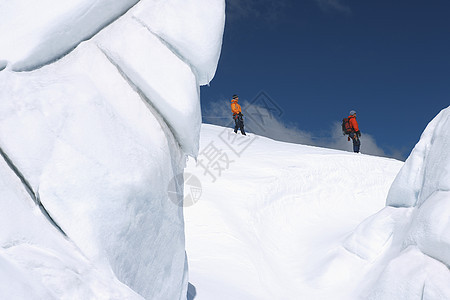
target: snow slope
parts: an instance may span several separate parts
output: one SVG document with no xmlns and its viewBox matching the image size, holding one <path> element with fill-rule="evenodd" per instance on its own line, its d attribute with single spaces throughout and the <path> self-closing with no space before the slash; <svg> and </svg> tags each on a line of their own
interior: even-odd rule
<svg viewBox="0 0 450 300">
<path fill-rule="evenodd" d="M 197 299 L 446 299 L 450 299 L 449 245 L 448 176 L 449 108 L 438 115 L 430 124 L 406 163 L 390 159 L 279 142 L 253 135 L 246 137 L 233 134 L 232 129 L 208 125 L 202 127 L 199 162 L 189 161 L 186 171 L 189 178 L 196 177 L 201 183 L 201 195 L 195 205 L 185 207 L 186 244 L 190 270 L 190 282 L 196 287 Z"/>
<path fill-rule="evenodd" d="M 196 287 L 198 299 L 353 299 L 348 297 L 364 275 L 368 264 L 344 248 L 343 243 L 362 221 L 384 207 L 389 188 L 403 163 L 395 160 L 308 146 L 279 142 L 251 134 L 247 137 L 233 134 L 232 129 L 203 124 L 202 130 L 199 163 L 190 160 L 185 171 L 196 176 L 202 183 L 202 196 L 196 204 L 185 209 L 186 234 L 186 245 L 190 268 L 190 282 Z M 212 146 L 220 153 L 218 163 L 204 169 L 213 153 Z M 218 165 L 225 169 L 225 156 L 230 160 L 229 167 L 218 174 Z"/>
<path fill-rule="evenodd" d="M 0 295 L 22 299 L 185 299 L 188 284 L 184 237 L 183 210 L 169 199 L 168 186 L 181 193 L 183 181 L 175 180 L 183 170 L 187 155 L 197 156 L 200 125 L 199 85 L 211 81 L 217 66 L 223 33 L 225 4 L 223 0 L 68 1 L 47 0 L 43 1 L 0 1 L 0 111 L 1 197 L 0 262 Z"/>
</svg>

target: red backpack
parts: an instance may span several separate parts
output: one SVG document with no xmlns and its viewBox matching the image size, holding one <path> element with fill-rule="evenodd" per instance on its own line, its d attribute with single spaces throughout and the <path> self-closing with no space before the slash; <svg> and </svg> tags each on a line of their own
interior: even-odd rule
<svg viewBox="0 0 450 300">
<path fill-rule="evenodd" d="M 344 135 L 349 134 L 353 131 L 353 127 L 352 129 L 351 125 L 349 121 L 349 118 L 344 118 L 342 122 L 342 131 Z"/>
</svg>

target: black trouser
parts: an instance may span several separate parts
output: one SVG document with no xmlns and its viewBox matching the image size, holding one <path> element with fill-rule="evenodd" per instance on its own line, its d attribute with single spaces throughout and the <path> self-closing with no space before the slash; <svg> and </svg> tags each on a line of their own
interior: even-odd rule
<svg viewBox="0 0 450 300">
<path fill-rule="evenodd" d="M 349 135 L 353 142 L 353 150 L 356 154 L 357 153 L 360 151 L 360 147 L 361 143 L 359 138 L 357 134 L 354 132 L 353 132 L 349 134 Z"/>
<path fill-rule="evenodd" d="M 244 129 L 244 123 L 242 114 L 238 114 L 238 115 L 233 116 L 235 121 L 235 127 L 234 132 L 237 133 L 237 130 L 240 129 L 241 133 L 241 134 L 246 135 Z"/>
</svg>

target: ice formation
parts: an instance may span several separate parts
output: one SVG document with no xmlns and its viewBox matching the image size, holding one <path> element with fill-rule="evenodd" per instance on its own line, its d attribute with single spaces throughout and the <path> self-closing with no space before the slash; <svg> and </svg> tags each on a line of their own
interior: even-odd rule
<svg viewBox="0 0 450 300">
<path fill-rule="evenodd" d="M 183 209 L 168 199 L 168 184 L 183 171 L 187 155 L 197 156 L 201 120 L 198 85 L 208 83 L 214 75 L 219 57 L 225 17 L 223 0 L 74 1 L 69 2 L 20 0 L 0 2 L 0 145 L 2 158 L 2 204 L 1 233 L 0 272 L 2 295 L 12 295 L 19 299 L 140 299 L 185 299 L 187 286 L 187 265 L 184 242 Z M 172 186 L 181 197 L 183 183 L 178 180 Z"/>
</svg>

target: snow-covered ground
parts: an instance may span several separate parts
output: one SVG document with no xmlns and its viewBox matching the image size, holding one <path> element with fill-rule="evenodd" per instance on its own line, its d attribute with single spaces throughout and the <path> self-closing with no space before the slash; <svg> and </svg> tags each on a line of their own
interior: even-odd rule
<svg viewBox="0 0 450 300">
<path fill-rule="evenodd" d="M 413 198 L 424 185 L 448 187 L 449 162 L 448 152 L 450 108 L 429 126 L 390 190 L 387 208 L 386 201 L 392 182 L 404 163 L 397 160 L 307 146 L 284 143 L 253 135 L 247 137 L 233 134 L 232 129 L 209 125 L 202 125 L 200 154 L 197 162 L 190 160 L 186 169 L 185 198 L 191 193 L 197 202 L 185 207 L 186 243 L 190 272 L 190 281 L 196 288 L 196 300 L 219 299 L 423 299 L 449 299 L 450 275 L 448 268 L 449 243 L 450 239 L 448 193 L 444 191 L 434 194 L 435 203 L 429 203 L 428 208 L 400 207 L 413 205 Z"/>
<path fill-rule="evenodd" d="M 234 134 L 231 128 L 202 125 L 199 165 L 191 159 L 185 171 L 200 179 L 202 186 L 201 198 L 196 204 L 185 208 L 186 238 L 188 259 L 190 267 L 190 282 L 196 287 L 199 299 L 329 299 L 327 295 L 335 294 L 348 295 L 348 287 L 358 285 L 354 278 L 360 278 L 364 271 L 364 264 L 361 259 L 348 253 L 343 259 L 335 259 L 347 250 L 341 245 L 363 220 L 383 207 L 391 184 L 403 163 L 395 160 L 327 149 L 279 142 L 251 134 L 247 137 Z M 220 153 L 216 165 L 212 164 L 207 168 L 203 168 L 215 147 Z M 220 175 L 217 169 L 219 165 L 224 169 Z M 225 161 L 231 161 L 227 167 Z M 216 176 L 216 181 L 209 172 Z"/>
</svg>

